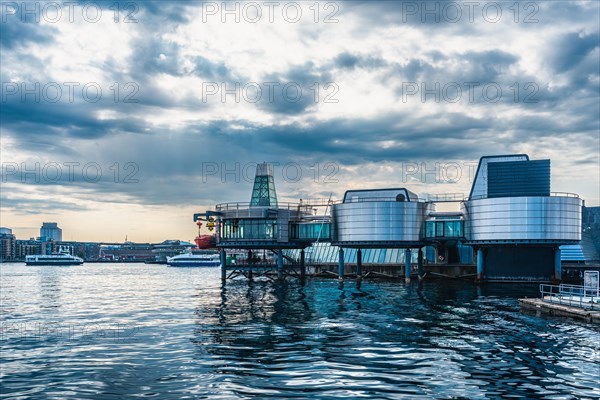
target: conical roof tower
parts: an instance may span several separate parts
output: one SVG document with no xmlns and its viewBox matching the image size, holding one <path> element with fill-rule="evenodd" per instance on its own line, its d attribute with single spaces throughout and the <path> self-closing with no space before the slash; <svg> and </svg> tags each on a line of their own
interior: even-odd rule
<svg viewBox="0 0 600 400">
<path fill-rule="evenodd" d="M 277 198 L 274 181 L 272 165 L 267 163 L 257 164 L 256 172 L 250 205 L 252 207 L 262 206 L 267 207 L 277 207 L 278 203 Z"/>
</svg>

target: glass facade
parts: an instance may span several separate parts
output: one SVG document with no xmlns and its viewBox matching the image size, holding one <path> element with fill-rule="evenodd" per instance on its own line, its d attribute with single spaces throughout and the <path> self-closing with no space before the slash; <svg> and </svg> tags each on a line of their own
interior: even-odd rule
<svg viewBox="0 0 600 400">
<path fill-rule="evenodd" d="M 277 225 L 275 219 L 232 219 L 223 222 L 221 236 L 223 240 L 277 240 Z"/>
<path fill-rule="evenodd" d="M 362 260 L 363 264 L 373 264 L 404 265 L 405 249 L 395 248 L 388 248 L 384 249 L 362 249 Z M 307 264 L 337 264 L 339 255 L 339 247 L 331 245 L 330 243 L 314 243 L 313 245 L 305 249 L 305 259 Z M 353 248 L 346 248 L 344 251 L 344 263 L 355 264 L 357 257 L 357 249 Z M 291 250 L 286 250 L 286 255 L 299 262 L 300 256 L 300 249 L 293 249 Z M 413 249 L 411 253 L 411 262 L 416 263 L 418 254 L 417 250 Z"/>
<path fill-rule="evenodd" d="M 460 238 L 464 237 L 463 226 L 464 224 L 462 220 L 446 221 L 440 220 L 442 221 L 425 221 L 425 237 L 428 238 L 442 237 L 449 238 Z"/>
<path fill-rule="evenodd" d="M 290 224 L 290 238 L 293 240 L 331 240 L 331 223 L 308 223 L 306 224 Z"/>
<path fill-rule="evenodd" d="M 277 198 L 273 176 L 269 175 L 265 175 L 261 176 L 257 176 L 255 177 L 253 189 L 250 204 L 250 206 L 258 206 L 277 207 L 278 203 Z"/>
</svg>

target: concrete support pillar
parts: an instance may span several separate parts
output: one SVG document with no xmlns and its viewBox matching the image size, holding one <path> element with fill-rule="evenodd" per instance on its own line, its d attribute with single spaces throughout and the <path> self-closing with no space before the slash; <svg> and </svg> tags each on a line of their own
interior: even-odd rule
<svg viewBox="0 0 600 400">
<path fill-rule="evenodd" d="M 300 253 L 300 275 L 301 279 L 304 279 L 306 275 L 305 258 L 305 251 L 303 248 Z"/>
<path fill-rule="evenodd" d="M 283 277 L 283 251 L 281 248 L 277 253 L 277 276 L 280 281 Z"/>
<path fill-rule="evenodd" d="M 408 248 L 405 251 L 405 282 L 409 284 L 411 277 L 411 250 L 412 249 Z"/>
<path fill-rule="evenodd" d="M 358 249 L 357 252 L 357 279 L 361 279 L 362 277 L 362 253 L 361 249 Z"/>
<path fill-rule="evenodd" d="M 419 280 L 422 279 L 423 275 L 423 253 L 422 248 L 419 248 L 418 251 L 418 276 Z"/>
<path fill-rule="evenodd" d="M 554 278 L 557 282 L 562 280 L 562 271 L 561 256 L 561 252 L 560 247 L 555 248 L 554 263 Z"/>
<path fill-rule="evenodd" d="M 344 278 L 344 252 L 343 248 L 340 248 L 339 251 L 338 270 L 338 278 L 341 282 Z"/>
<path fill-rule="evenodd" d="M 485 262 L 484 253 L 484 248 L 478 248 L 477 251 L 477 281 L 481 282 L 482 281 L 484 280 L 485 271 L 485 267 L 484 262 Z"/>
<path fill-rule="evenodd" d="M 227 274 L 226 267 L 226 253 L 225 249 L 221 249 L 220 252 L 220 261 L 221 275 L 221 279 L 223 283 L 226 281 Z"/>
</svg>

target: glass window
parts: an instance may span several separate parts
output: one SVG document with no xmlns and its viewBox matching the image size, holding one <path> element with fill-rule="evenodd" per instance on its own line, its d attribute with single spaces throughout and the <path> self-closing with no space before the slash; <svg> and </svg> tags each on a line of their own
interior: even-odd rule
<svg viewBox="0 0 600 400">
<path fill-rule="evenodd" d="M 346 258 L 348 263 L 356 263 L 356 249 L 352 248 L 348 248 L 350 249 L 346 249 L 347 256 Z"/>
<path fill-rule="evenodd" d="M 363 262 L 366 263 L 371 263 L 373 262 L 372 259 L 374 251 L 373 249 L 365 249 L 367 250 L 363 250 Z"/>
<path fill-rule="evenodd" d="M 392 249 L 387 249 L 384 261 L 386 264 L 390 264 L 391 262 L 392 257 L 393 253 Z"/>
<path fill-rule="evenodd" d="M 390 259 L 390 263 L 397 264 L 400 262 L 399 255 L 399 249 L 395 248 L 393 248 L 391 254 L 392 252 Z"/>
<path fill-rule="evenodd" d="M 437 237 L 443 237 L 444 235 L 444 222 L 439 221 L 441 222 L 435 222 L 436 228 L 435 236 Z"/>
<path fill-rule="evenodd" d="M 426 237 L 432 237 L 432 234 L 434 223 L 433 221 L 427 221 L 425 226 L 426 230 Z"/>
<path fill-rule="evenodd" d="M 379 249 L 378 259 L 377 261 L 378 263 L 382 263 L 386 261 L 385 260 L 387 249 Z"/>
<path fill-rule="evenodd" d="M 276 236 L 277 230 L 275 221 L 273 220 L 247 219 L 249 220 L 228 220 L 223 222 L 222 229 L 222 236 L 224 239 L 235 240 L 265 240 L 263 239 L 273 240 Z"/>
<path fill-rule="evenodd" d="M 338 262 L 339 256 L 339 247 L 335 246 L 337 247 L 331 247 L 330 251 L 330 255 L 329 258 L 330 262 Z"/>
<path fill-rule="evenodd" d="M 445 229 L 444 236 L 449 237 L 455 237 L 455 222 L 451 221 L 447 221 L 446 223 L 445 221 Z"/>
</svg>

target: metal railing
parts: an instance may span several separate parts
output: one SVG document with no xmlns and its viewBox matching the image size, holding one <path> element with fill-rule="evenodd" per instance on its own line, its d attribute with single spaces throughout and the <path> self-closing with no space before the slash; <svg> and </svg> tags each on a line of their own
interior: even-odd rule
<svg viewBox="0 0 600 400">
<path fill-rule="evenodd" d="M 326 207 L 337 202 L 341 202 L 341 200 L 333 200 L 330 198 L 301 198 L 298 203 L 302 204 L 306 206 L 317 207 Z"/>
<path fill-rule="evenodd" d="M 235 210 L 258 209 L 285 209 L 298 211 L 299 210 L 307 211 L 311 209 L 313 205 L 301 203 L 296 203 L 280 202 L 276 205 L 266 206 L 259 206 L 253 205 L 249 202 L 233 202 L 231 203 L 225 203 L 217 204 L 215 208 L 218 212 Z"/>
<path fill-rule="evenodd" d="M 467 200 L 476 200 L 489 198 L 517 197 L 562 197 L 579 198 L 578 194 L 566 192 L 550 192 L 549 196 L 531 195 L 516 195 L 510 192 L 505 193 L 495 193 L 494 197 L 490 197 L 487 195 L 482 195 L 472 196 Z"/>
<path fill-rule="evenodd" d="M 579 198 L 579 195 L 574 193 L 564 192 L 551 192 L 550 195 L 552 197 L 568 197 Z"/>
<path fill-rule="evenodd" d="M 574 307 L 597 310 L 600 310 L 600 297 L 597 288 L 592 288 L 583 286 L 562 284 L 558 285 L 540 284 L 540 292 L 542 301 L 557 304 L 567 305 Z"/>
<path fill-rule="evenodd" d="M 462 202 L 466 200 L 464 193 L 444 193 L 440 194 L 425 194 L 425 200 L 429 202 Z"/>
<path fill-rule="evenodd" d="M 355 197 L 350 197 L 345 200 L 335 201 L 331 204 L 345 204 L 352 203 L 375 202 L 383 202 L 406 203 L 423 203 L 428 202 L 424 199 L 419 199 L 421 198 L 413 199 L 408 199 L 404 198 L 401 200 L 395 196 L 391 197 L 387 196 L 377 196 L 365 197 L 353 196 Z"/>
</svg>

